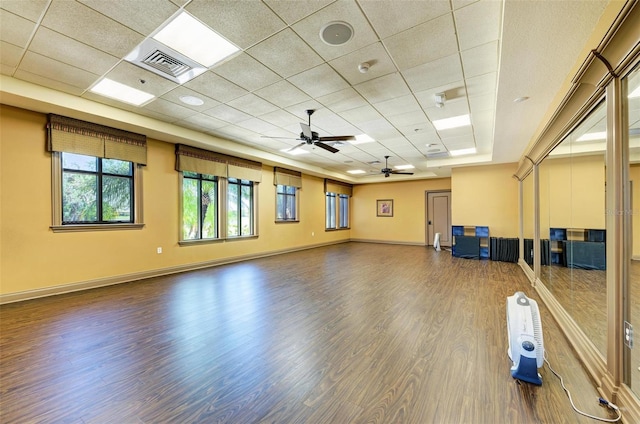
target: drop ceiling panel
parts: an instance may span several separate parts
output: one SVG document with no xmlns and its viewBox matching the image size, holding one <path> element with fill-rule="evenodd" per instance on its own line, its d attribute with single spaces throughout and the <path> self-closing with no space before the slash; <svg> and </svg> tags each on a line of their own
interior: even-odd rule
<svg viewBox="0 0 640 424">
<path fill-rule="evenodd" d="M 14 72 L 14 77 L 19 79 L 56 90 L 73 95 L 79 96 L 82 95 L 85 90 L 69 84 L 64 83 L 56 79 L 48 78 L 41 75 L 35 74 L 24 70 L 24 66 Z"/>
<path fill-rule="evenodd" d="M 354 125 L 358 125 L 359 123 L 371 121 L 379 119 L 384 119 L 382 115 L 373 107 L 367 104 L 366 105 L 356 108 L 345 111 L 341 113 L 343 117 Z"/>
<path fill-rule="evenodd" d="M 221 104 L 204 112 L 205 114 L 226 122 L 235 123 L 247 120 L 252 118 L 252 116 L 229 106 L 225 104 Z"/>
<path fill-rule="evenodd" d="M 292 25 L 293 30 L 301 36 L 324 60 L 329 61 L 338 57 L 349 53 L 371 44 L 378 40 L 367 20 L 360 10 L 356 2 L 344 1 L 336 1 L 328 6 Z M 349 23 L 353 28 L 353 35 L 351 40 L 341 46 L 330 45 L 321 40 L 319 33 L 321 28 L 325 25 L 334 21 L 343 21 Z"/>
<path fill-rule="evenodd" d="M 134 47 L 144 40 L 144 36 L 122 24 L 117 22 L 102 14 L 79 3 L 67 1 L 51 2 L 43 21 L 42 25 L 53 30 L 117 57 L 122 58 L 132 51 Z"/>
<path fill-rule="evenodd" d="M 105 77 L 115 81 L 157 96 L 159 96 L 179 86 L 176 83 L 125 61 L 122 61 L 106 74 Z"/>
<path fill-rule="evenodd" d="M 147 35 L 153 32 L 179 9 L 176 5 L 167 0 L 142 0 L 130 1 L 126 3 L 126 8 L 121 2 L 115 1 L 93 0 L 77 0 L 79 1 L 92 9 L 121 23 L 143 35 Z"/>
<path fill-rule="evenodd" d="M 21 47 L 26 47 L 33 32 L 36 27 L 35 23 L 29 20 L 11 13 L 5 12 L 0 16 L 0 37 L 3 41 Z"/>
<path fill-rule="evenodd" d="M 30 50 L 40 54 L 78 68 L 82 68 L 97 75 L 101 75 L 105 73 L 119 62 L 120 58 L 110 55 L 71 38 L 70 38 L 44 27 L 40 27 L 37 31 L 30 45 Z"/>
<path fill-rule="evenodd" d="M 171 117 L 172 122 L 178 121 L 197 114 L 197 112 L 193 110 L 188 108 L 166 100 L 160 98 L 156 98 L 156 99 L 145 105 L 144 109 L 156 112 Z"/>
<path fill-rule="evenodd" d="M 273 104 L 251 93 L 245 95 L 228 102 L 227 105 L 254 116 L 258 116 L 278 110 L 279 108 Z"/>
<path fill-rule="evenodd" d="M 274 125 L 282 128 L 295 125 L 299 123 L 301 119 L 297 116 L 292 114 L 284 110 L 280 109 L 273 112 L 261 115 L 261 119 L 262 119 Z M 300 127 L 298 126 L 295 134 L 299 134 Z"/>
<path fill-rule="evenodd" d="M 312 98 L 286 80 L 281 80 L 273 84 L 256 91 L 255 94 L 268 101 L 282 108 L 303 102 Z"/>
<path fill-rule="evenodd" d="M 186 83 L 183 86 L 223 103 L 235 99 L 249 92 L 248 91 L 217 75 L 212 72 L 205 72 L 205 73 Z"/>
<path fill-rule="evenodd" d="M 50 0 L 32 0 L 28 1 L 20 0 L 3 0 L 0 4 L 0 9 L 5 10 L 34 22 L 38 21 L 45 10 Z M 3 26 L 5 22 L 0 19 Z"/>
<path fill-rule="evenodd" d="M 347 88 L 349 84 L 332 68 L 328 64 L 323 64 L 288 78 L 288 81 L 313 98 L 322 96 Z"/>
<path fill-rule="evenodd" d="M 418 92 L 452 83 L 452 82 L 459 81 L 464 79 L 460 58 L 458 54 L 449 56 L 426 63 L 404 71 L 402 73 L 412 91 Z"/>
<path fill-rule="evenodd" d="M 243 87 L 249 91 L 253 91 L 274 83 L 281 79 L 277 74 L 247 54 L 242 53 L 213 68 L 215 73 L 236 84 Z"/>
<path fill-rule="evenodd" d="M 378 42 L 333 60 L 328 64 L 343 76 L 349 83 L 353 85 L 392 73 L 396 72 L 396 67 L 380 42 Z M 360 72 L 358 65 L 365 62 L 369 63 L 370 67 L 368 71 L 364 73 Z"/>
<path fill-rule="evenodd" d="M 278 128 L 273 125 L 258 118 L 252 118 L 248 120 L 236 123 L 237 126 L 250 130 L 259 134 L 276 129 Z"/>
<path fill-rule="evenodd" d="M 223 121 L 204 114 L 195 114 L 184 119 L 185 126 L 192 128 L 196 128 L 202 130 L 206 129 L 209 130 L 220 128 L 228 125 L 228 122 Z"/>
<path fill-rule="evenodd" d="M 22 56 L 24 49 L 15 45 L 8 43 L 4 42 L 0 42 L 0 50 L 2 54 L 0 57 L 0 62 L 2 65 L 7 67 L 7 72 L 3 69 L 2 74 L 10 75 L 14 71 L 20 60 Z"/>
<path fill-rule="evenodd" d="M 495 87 L 497 79 L 497 74 L 494 72 L 488 74 L 467 78 L 467 90 L 468 96 L 475 96 L 495 93 Z"/>
<path fill-rule="evenodd" d="M 261 62 L 266 66 L 284 78 L 294 75 L 319 65 L 323 62 L 322 58 L 312 49 L 291 29 L 287 28 L 255 46 L 247 50 L 249 54 Z"/>
<path fill-rule="evenodd" d="M 163 99 L 170 101 L 181 106 L 189 108 L 195 111 L 201 112 L 216 106 L 221 103 L 209 97 L 203 95 L 193 90 L 187 88 L 183 86 L 180 86 L 162 95 Z M 193 105 L 187 104 L 181 101 L 180 98 L 185 96 L 190 96 L 198 98 L 204 102 L 202 105 Z"/>
<path fill-rule="evenodd" d="M 378 34 L 383 39 L 414 27 L 450 12 L 450 5 L 448 0 L 430 0 L 428 1 L 396 1 L 392 2 L 376 1 L 366 1 L 359 3 Z"/>
<path fill-rule="evenodd" d="M 32 52 L 27 52 L 22 61 L 20 66 L 21 70 L 72 86 L 82 89 L 86 89 L 97 79 L 98 75 L 80 69 L 49 58 Z"/>
<path fill-rule="evenodd" d="M 449 56 L 458 52 L 458 47 L 452 14 L 447 14 L 390 37 L 383 40 L 393 59 L 401 71 L 444 57 Z"/>
<path fill-rule="evenodd" d="M 343 89 L 327 95 L 318 97 L 317 99 L 319 103 L 337 113 L 368 105 L 368 103 L 357 91 L 350 87 L 349 88 Z"/>
<path fill-rule="evenodd" d="M 466 78 L 467 77 L 472 77 L 493 72 L 497 72 L 498 68 L 498 50 L 499 48 L 497 40 L 461 52 L 462 61 Z"/>
<path fill-rule="evenodd" d="M 410 93 L 410 91 L 401 75 L 398 72 L 359 84 L 354 87 L 363 97 L 371 103 L 376 103 L 404 96 Z"/>
<path fill-rule="evenodd" d="M 245 49 L 285 28 L 286 24 L 262 2 L 254 1 L 218 1 L 214 3 L 208 0 L 194 0 L 186 6 L 186 10 L 198 17 L 201 21 L 226 38 L 241 48 Z"/>
<path fill-rule="evenodd" d="M 266 4 L 288 24 L 292 24 L 301 19 L 313 13 L 336 0 L 318 0 L 310 1 L 288 0 L 264 0 Z"/>
<path fill-rule="evenodd" d="M 499 39 L 500 35 L 502 11 L 502 2 L 487 0 L 481 0 L 458 9 L 454 12 L 456 23 L 458 30 L 458 38 L 461 51 L 467 50 L 474 47 Z"/>
<path fill-rule="evenodd" d="M 406 95 L 401 97 L 388 100 L 381 102 L 375 103 L 374 106 L 379 112 L 386 116 L 393 116 L 405 113 L 421 111 L 421 108 L 413 95 Z"/>
</svg>

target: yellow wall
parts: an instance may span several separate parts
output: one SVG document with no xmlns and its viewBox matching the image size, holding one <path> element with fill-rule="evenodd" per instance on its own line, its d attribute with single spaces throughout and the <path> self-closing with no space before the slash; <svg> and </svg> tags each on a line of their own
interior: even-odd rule
<svg viewBox="0 0 640 424">
<path fill-rule="evenodd" d="M 0 106 L 0 235 L 0 294 L 15 293 L 73 283 L 82 282 L 211 261 L 346 240 L 350 238 L 350 230 L 325 232 L 325 201 L 323 179 L 304 175 L 300 206 L 301 222 L 275 224 L 275 190 L 273 184 L 273 168 L 263 165 L 263 182 L 258 186 L 259 200 L 259 238 L 180 247 L 178 243 L 179 231 L 179 175 L 174 169 L 175 154 L 173 144 L 148 140 L 148 165 L 143 168 L 143 190 L 144 228 L 139 230 L 105 231 L 73 233 L 54 233 L 50 230 L 51 220 L 51 155 L 45 150 L 45 135 L 46 115 L 6 106 Z M 163 254 L 156 254 L 156 247 L 163 247 Z"/>
<path fill-rule="evenodd" d="M 449 190 L 451 186 L 450 178 L 438 179 L 356 185 L 353 192 L 351 220 L 351 238 L 359 240 L 395 242 L 426 245 L 426 191 Z M 393 199 L 394 203 L 393 217 L 377 217 L 376 199 Z"/>
<path fill-rule="evenodd" d="M 507 164 L 454 168 L 452 172 L 451 182 L 452 192 L 452 224 L 470 226 L 489 226 L 490 237 L 519 237 L 519 183 L 513 176 L 518 168 L 516 163 Z"/>
<path fill-rule="evenodd" d="M 542 239 L 549 238 L 549 228 L 572 228 L 605 229 L 605 164 L 603 155 L 592 155 L 590 156 L 578 156 L 570 158 L 546 158 L 540 166 L 540 221 L 541 225 L 540 234 Z"/>
</svg>

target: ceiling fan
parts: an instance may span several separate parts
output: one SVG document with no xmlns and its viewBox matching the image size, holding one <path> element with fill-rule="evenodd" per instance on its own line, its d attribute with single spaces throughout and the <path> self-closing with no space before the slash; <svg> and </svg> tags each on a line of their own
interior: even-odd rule
<svg viewBox="0 0 640 424">
<path fill-rule="evenodd" d="M 308 124 L 300 123 L 301 130 L 300 136 L 296 139 L 302 141 L 301 143 L 287 150 L 288 151 L 292 151 L 305 145 L 305 144 L 314 145 L 332 153 L 338 152 L 339 150 L 325 142 L 337 142 L 355 140 L 355 136 L 335 136 L 319 137 L 318 133 L 311 130 L 310 126 L 311 124 L 311 115 L 316 111 L 313 109 L 308 109 L 306 112 L 308 116 Z M 283 138 L 281 137 L 272 137 L 262 136 L 268 138 Z"/>
<path fill-rule="evenodd" d="M 391 157 L 387 155 L 386 157 L 385 155 L 385 167 L 379 171 L 382 174 L 384 174 L 385 178 L 390 176 L 392 174 L 408 175 L 412 175 L 415 173 L 411 172 L 406 172 L 394 170 L 388 167 L 388 158 Z"/>
</svg>

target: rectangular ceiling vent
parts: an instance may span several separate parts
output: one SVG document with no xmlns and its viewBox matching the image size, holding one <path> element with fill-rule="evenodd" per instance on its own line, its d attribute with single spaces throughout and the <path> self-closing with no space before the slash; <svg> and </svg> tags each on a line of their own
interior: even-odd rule
<svg viewBox="0 0 640 424">
<path fill-rule="evenodd" d="M 449 157 L 449 152 L 447 151 L 438 151 L 440 152 L 435 152 L 429 153 L 429 151 L 426 155 L 428 159 L 432 159 L 445 158 Z"/>
<path fill-rule="evenodd" d="M 179 84 L 183 84 L 201 74 L 209 69 L 168 47 L 152 38 L 147 38 L 128 55 L 125 58 L 125 60 L 147 70 Z"/>
</svg>

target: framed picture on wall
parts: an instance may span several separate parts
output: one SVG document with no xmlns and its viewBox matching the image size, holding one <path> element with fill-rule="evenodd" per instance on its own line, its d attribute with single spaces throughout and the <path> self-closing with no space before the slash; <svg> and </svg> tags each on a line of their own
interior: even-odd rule
<svg viewBox="0 0 640 424">
<path fill-rule="evenodd" d="M 380 217 L 393 217 L 393 200 L 391 199 L 384 199 L 382 200 L 378 200 L 376 201 L 377 205 L 377 216 Z"/>
</svg>

